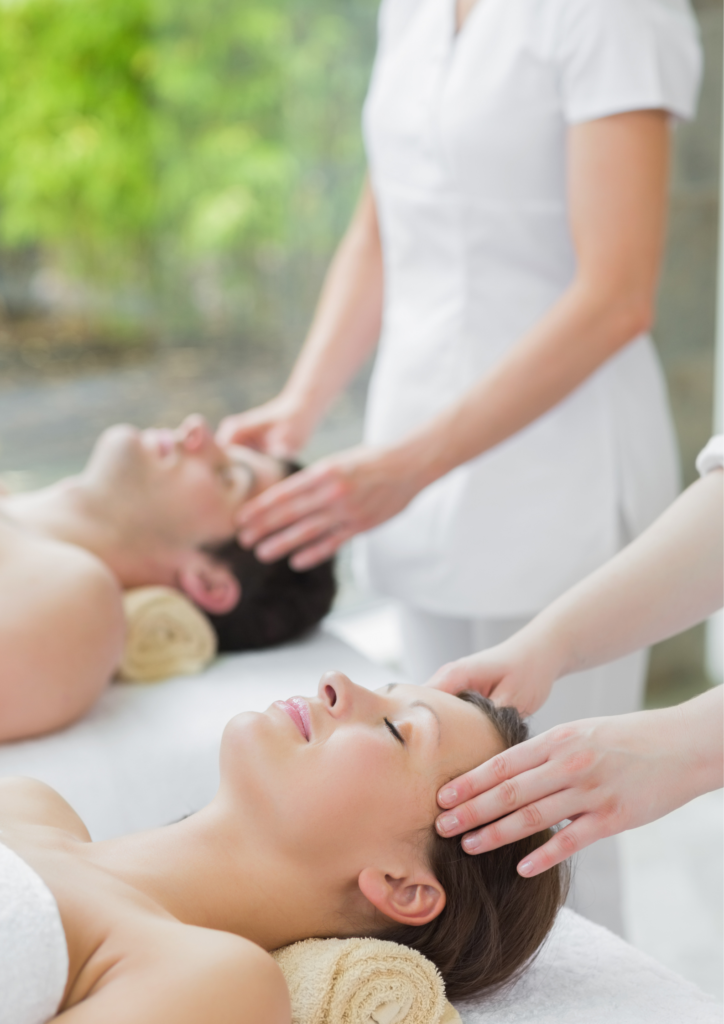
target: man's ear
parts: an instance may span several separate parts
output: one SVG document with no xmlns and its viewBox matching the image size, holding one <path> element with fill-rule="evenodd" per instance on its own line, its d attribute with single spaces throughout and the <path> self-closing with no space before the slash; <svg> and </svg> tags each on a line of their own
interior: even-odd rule
<svg viewBox="0 0 724 1024">
<path fill-rule="evenodd" d="M 227 566 L 201 551 L 194 551 L 178 572 L 178 587 L 191 598 L 199 607 L 213 614 L 224 614 L 232 610 L 238 603 L 241 597 L 241 587 L 238 580 Z"/>
<path fill-rule="evenodd" d="M 371 903 L 385 916 L 401 924 L 417 926 L 426 924 L 441 914 L 446 902 L 446 895 L 441 885 L 429 869 L 416 870 L 411 876 L 395 877 L 378 869 L 366 868 L 360 873 L 358 881 L 359 889 L 366 898 Z"/>
</svg>

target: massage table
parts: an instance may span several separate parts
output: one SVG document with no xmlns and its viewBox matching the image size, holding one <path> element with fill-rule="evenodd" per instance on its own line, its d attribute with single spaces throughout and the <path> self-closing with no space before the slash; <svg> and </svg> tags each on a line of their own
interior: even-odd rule
<svg viewBox="0 0 724 1024">
<path fill-rule="evenodd" d="M 0 776 L 22 775 L 40 779 L 57 789 L 81 815 L 95 841 L 172 822 L 200 808 L 212 798 L 218 784 L 218 751 L 221 732 L 228 719 L 240 711 L 265 709 L 276 698 L 315 693 L 320 675 L 327 669 L 341 669 L 355 682 L 373 689 L 394 679 L 392 672 L 376 666 L 323 628 L 302 641 L 271 650 L 221 657 L 202 674 L 148 685 L 113 684 L 86 718 L 63 731 L 40 739 L 0 745 Z M 529 971 L 511 988 L 458 1006 L 464 1024 L 722 1024 L 722 1005 L 611 933 L 568 910 L 563 910 L 546 945 Z"/>
</svg>

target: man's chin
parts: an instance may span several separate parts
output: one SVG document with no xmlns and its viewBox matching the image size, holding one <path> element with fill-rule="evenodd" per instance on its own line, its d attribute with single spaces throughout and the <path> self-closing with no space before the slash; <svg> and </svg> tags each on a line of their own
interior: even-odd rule
<svg viewBox="0 0 724 1024">
<path fill-rule="evenodd" d="M 87 467 L 87 472 L 104 480 L 117 478 L 121 481 L 143 465 L 146 456 L 141 442 L 142 434 L 137 428 L 129 424 L 116 424 L 103 431 L 97 439 L 91 454 Z"/>
</svg>

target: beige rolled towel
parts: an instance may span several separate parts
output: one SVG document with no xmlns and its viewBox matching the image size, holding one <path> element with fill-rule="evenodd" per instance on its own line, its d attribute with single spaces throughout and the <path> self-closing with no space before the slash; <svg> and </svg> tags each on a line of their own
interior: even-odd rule
<svg viewBox="0 0 724 1024">
<path fill-rule="evenodd" d="M 420 953 L 399 944 L 371 938 L 354 939 L 309 939 L 277 950 L 273 955 L 283 972 L 290 992 L 293 1024 L 460 1024 L 460 1017 L 445 997 L 443 981 L 436 967 Z"/>
<path fill-rule="evenodd" d="M 146 682 L 158 681 L 175 675 L 196 673 L 207 666 L 215 657 L 217 646 L 216 635 L 203 613 L 187 598 L 177 590 L 162 586 L 148 586 L 127 591 L 123 598 L 124 610 L 127 623 L 127 636 L 121 664 L 117 673 L 118 678 L 125 681 Z"/>
</svg>

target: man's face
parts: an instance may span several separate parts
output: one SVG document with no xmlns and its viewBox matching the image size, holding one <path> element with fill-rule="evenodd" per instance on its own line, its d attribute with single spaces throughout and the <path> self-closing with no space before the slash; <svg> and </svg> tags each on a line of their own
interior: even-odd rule
<svg viewBox="0 0 724 1024">
<path fill-rule="evenodd" d="M 235 514 L 244 501 L 282 478 L 284 474 L 279 461 L 249 448 L 218 446 L 203 416 L 194 415 L 186 418 L 178 428 L 139 430 L 126 424 L 107 429 L 97 441 L 85 473 L 112 504 L 114 517 L 152 543 L 179 549 L 194 549 L 227 541 L 235 533 Z"/>
</svg>

